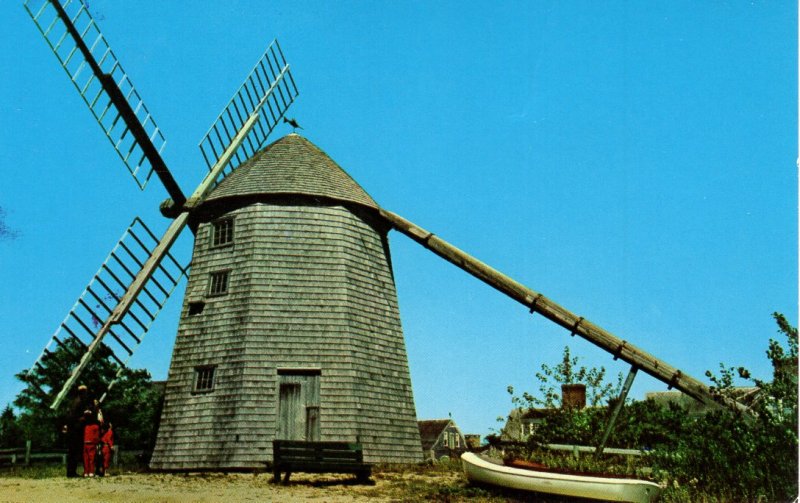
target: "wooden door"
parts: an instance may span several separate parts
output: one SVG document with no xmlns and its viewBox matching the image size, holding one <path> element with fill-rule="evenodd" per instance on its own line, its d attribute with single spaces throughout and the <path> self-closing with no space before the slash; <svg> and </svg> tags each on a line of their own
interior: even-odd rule
<svg viewBox="0 0 800 503">
<path fill-rule="evenodd" d="M 282 440 L 295 440 L 316 441 L 320 440 L 320 395 L 319 391 L 320 377 L 320 371 L 303 371 L 279 371 L 278 421 L 276 438 Z"/>
<path fill-rule="evenodd" d="M 293 383 L 281 383 L 279 395 L 279 421 L 277 438 L 284 440 L 303 440 L 304 433 L 305 419 L 302 415 L 301 384 Z"/>
</svg>

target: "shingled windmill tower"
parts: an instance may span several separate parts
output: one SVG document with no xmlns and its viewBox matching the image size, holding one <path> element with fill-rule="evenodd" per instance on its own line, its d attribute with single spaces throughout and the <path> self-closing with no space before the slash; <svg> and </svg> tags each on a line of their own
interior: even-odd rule
<svg viewBox="0 0 800 503">
<path fill-rule="evenodd" d="M 163 413 L 151 466 L 157 469 L 224 469 L 262 466 L 271 456 L 272 439 L 360 441 L 363 445 L 366 462 L 421 462 L 420 442 L 387 239 L 388 225 L 379 215 L 375 201 L 323 151 L 296 133 L 277 140 L 236 169 L 217 186 L 194 215 L 197 230 L 190 276 L 168 377 Z"/>
</svg>

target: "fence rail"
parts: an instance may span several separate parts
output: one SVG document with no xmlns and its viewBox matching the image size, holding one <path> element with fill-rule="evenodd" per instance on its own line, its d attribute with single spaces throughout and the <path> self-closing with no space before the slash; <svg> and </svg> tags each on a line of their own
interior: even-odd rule
<svg viewBox="0 0 800 503">
<path fill-rule="evenodd" d="M 597 447 L 593 446 L 586 446 L 562 444 L 546 444 L 545 447 L 550 450 L 565 451 L 573 452 L 576 456 L 580 453 L 590 453 L 594 454 L 597 450 Z M 635 449 L 609 448 L 604 448 L 603 453 L 607 454 L 629 456 L 643 456 L 643 451 Z"/>
<path fill-rule="evenodd" d="M 67 454 L 66 450 L 56 450 L 48 452 L 32 452 L 32 442 L 27 439 L 25 447 L 0 449 L 0 466 L 9 464 L 13 466 L 20 465 L 25 466 L 29 466 L 34 462 L 59 460 L 61 465 L 66 465 L 67 458 Z M 112 447 L 112 453 L 111 466 L 117 467 L 120 453 L 119 446 L 116 445 Z M 131 454 L 141 453 L 141 451 L 130 451 Z"/>
</svg>

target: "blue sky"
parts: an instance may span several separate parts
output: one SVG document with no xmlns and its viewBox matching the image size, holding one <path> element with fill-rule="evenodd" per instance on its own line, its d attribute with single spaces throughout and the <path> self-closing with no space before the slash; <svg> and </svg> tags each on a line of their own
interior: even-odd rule
<svg viewBox="0 0 800 503">
<path fill-rule="evenodd" d="M 186 193 L 195 187 L 205 170 L 196 145 L 271 39 L 278 36 L 301 93 L 289 113 L 304 126 L 303 134 L 329 154 L 383 206 L 407 218 L 553 300 L 700 379 L 721 362 L 749 367 L 757 377 L 768 377 L 770 370 L 764 351 L 776 328 L 769 314 L 778 310 L 797 322 L 797 11 L 792 2 L 484 2 L 179 2 L 91 0 L 92 13 L 168 139 L 164 157 Z M 0 164 L 0 204 L 17 239 L 0 241 L 0 369 L 0 405 L 11 401 L 20 388 L 12 375 L 33 361 L 135 214 L 160 230 L 168 224 L 156 210 L 165 193 L 156 183 L 139 192 L 18 1 L 1 3 L 5 51 L 0 54 Z M 452 416 L 465 431 L 486 434 L 511 407 L 505 387 L 536 390 L 534 375 L 542 363 L 555 364 L 568 343 L 584 364 L 626 373 L 626 367 L 431 254 L 398 233 L 389 235 L 418 415 L 422 419 Z M 178 291 L 131 362 L 165 379 L 176 329 L 181 295 Z M 633 392 L 636 397 L 665 386 L 640 373 Z M 188 259 L 191 243 L 185 237 L 175 250 Z M 272 140 L 291 131 L 279 127 Z"/>
</svg>

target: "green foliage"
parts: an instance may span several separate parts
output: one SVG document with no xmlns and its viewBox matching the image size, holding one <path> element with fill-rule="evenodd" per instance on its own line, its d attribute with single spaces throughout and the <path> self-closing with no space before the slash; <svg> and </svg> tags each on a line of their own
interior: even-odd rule
<svg viewBox="0 0 800 503">
<path fill-rule="evenodd" d="M 614 429 L 609 437 L 608 444 L 615 447 L 636 449 L 649 450 L 669 449 L 682 434 L 688 413 L 687 409 L 680 405 L 675 403 L 660 404 L 653 400 L 646 400 L 642 401 L 636 401 L 626 405 L 618 418 Z"/>
<path fill-rule="evenodd" d="M 760 390 L 751 408 L 756 417 L 728 410 L 715 410 L 687 420 L 672 452 L 658 453 L 654 464 L 678 484 L 690 486 L 701 492 L 717 494 L 726 499 L 781 501 L 797 497 L 798 452 L 797 329 L 791 326 L 782 314 L 773 313 L 781 334 L 786 337 L 788 345 L 785 349 L 778 341 L 771 339 L 766 353 L 773 367 L 772 381 L 765 381 L 751 378 L 747 369 L 721 366 L 720 375 L 708 374 L 717 393 L 732 395 L 734 376 L 749 380 Z"/>
<path fill-rule="evenodd" d="M 126 449 L 151 451 L 154 445 L 163 402 L 163 389 L 153 386 L 150 374 L 146 370 L 126 369 L 122 374 L 119 380 L 108 394 L 108 399 L 101 405 L 106 422 L 113 424 L 117 443 L 125 446 Z"/>
<path fill-rule="evenodd" d="M 539 397 L 525 392 L 520 396 L 515 396 L 513 387 L 509 386 L 508 391 L 512 396 L 512 403 L 518 407 L 525 408 L 557 408 L 561 406 L 561 394 L 560 385 L 571 384 L 584 384 L 586 388 L 587 403 L 591 406 L 603 405 L 618 395 L 622 385 L 622 375 L 618 374 L 616 384 L 606 382 L 606 371 L 604 367 L 594 367 L 588 368 L 578 365 L 580 357 L 572 356 L 569 347 L 565 346 L 561 362 L 552 367 L 546 364 L 541 364 L 541 371 L 536 373 L 536 377 L 539 382 Z"/>
<path fill-rule="evenodd" d="M 23 435 L 22 430 L 18 422 L 13 410 L 10 405 L 7 405 L 0 416 L 0 448 L 14 448 L 23 447 L 25 444 L 25 439 Z"/>
<path fill-rule="evenodd" d="M 81 376 L 81 383 L 87 385 L 90 391 L 96 394 L 116 378 L 116 383 L 107 394 L 107 398 L 101 406 L 106 421 L 113 423 L 117 442 L 129 449 L 149 449 L 153 444 L 159 418 L 163 391 L 153 386 L 148 371 L 124 368 L 109 360 L 107 348 L 101 348 Z M 61 429 L 65 422 L 65 403 L 60 411 L 51 411 L 50 406 L 55 394 L 67 379 L 71 368 L 76 364 L 82 351 L 77 342 L 70 339 L 55 351 L 46 354 L 40 366 L 35 367 L 32 372 L 22 371 L 15 376 L 27 385 L 13 401 L 20 413 L 15 422 L 23 439 L 30 439 L 37 450 L 63 447 Z"/>
<path fill-rule="evenodd" d="M 51 479 L 62 479 L 64 475 L 64 467 L 59 463 L 37 463 L 27 466 L 18 463 L 12 466 L 2 468 L 2 477 L 7 478 L 38 479 L 40 480 Z"/>
<path fill-rule="evenodd" d="M 771 338 L 766 354 L 773 367 L 772 380 L 752 379 L 748 369 L 722 366 L 717 374 L 706 372 L 715 393 L 736 398 L 735 382 L 743 378 L 758 389 L 751 407 L 753 414 L 719 408 L 692 413 L 685 407 L 675 403 L 660 404 L 650 400 L 626 404 L 608 441 L 609 446 L 649 450 L 646 461 L 653 469 L 654 476 L 669 486 L 663 498 L 667 501 L 786 501 L 798 496 L 798 438 L 797 353 L 798 333 L 780 313 L 773 313 L 779 332 L 786 340 L 786 345 Z M 516 406 L 532 408 L 536 404 L 550 407 L 528 444 L 528 451 L 541 457 L 546 455 L 536 448 L 543 443 L 559 443 L 596 445 L 608 421 L 608 407 L 592 407 L 581 410 L 556 408 L 552 381 L 561 383 L 592 377 L 591 381 L 602 396 L 614 396 L 601 390 L 609 389 L 602 380 L 603 374 L 576 368 L 577 359 L 566 350 L 562 362 L 552 368 L 543 365 L 543 372 L 537 375 L 544 398 L 534 398 L 527 394 L 511 398 Z M 567 466 L 562 456 L 551 456 L 548 461 L 557 466 Z M 593 460 L 594 467 L 617 473 L 617 469 Z"/>
<path fill-rule="evenodd" d="M 373 478 L 379 483 L 362 495 L 375 500 L 407 501 L 416 502 L 428 501 L 443 502 L 469 501 L 484 502 L 504 502 L 510 500 L 502 496 L 502 491 L 494 488 L 490 490 L 469 483 L 463 473 L 460 461 L 454 460 L 441 463 L 425 464 L 389 464 L 377 465 L 373 470 Z"/>
<path fill-rule="evenodd" d="M 572 355 L 568 345 L 563 352 L 561 362 L 552 367 L 546 364 L 541 364 L 541 371 L 535 374 L 539 384 L 539 394 L 535 395 L 525 392 L 518 396 L 514 394 L 514 388 L 510 385 L 507 390 L 515 407 L 521 410 L 544 409 L 543 423 L 537 428 L 537 434 L 533 439 L 534 443 L 578 443 L 589 445 L 598 441 L 603 429 L 601 425 L 606 421 L 606 410 L 597 407 L 608 403 L 617 397 L 622 385 L 622 374 L 617 375 L 616 383 L 606 382 L 606 371 L 604 367 L 587 367 L 579 365 L 580 357 Z M 591 408 L 582 410 L 562 406 L 561 385 L 584 384 L 586 388 L 586 399 Z"/>
</svg>

